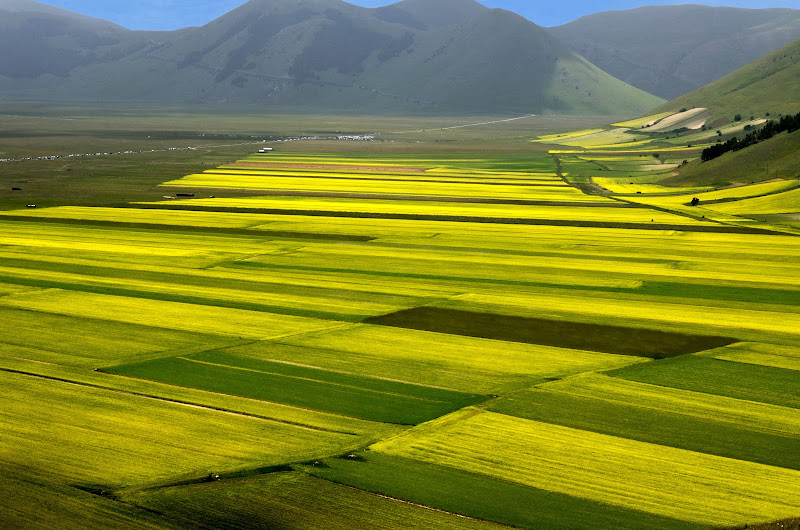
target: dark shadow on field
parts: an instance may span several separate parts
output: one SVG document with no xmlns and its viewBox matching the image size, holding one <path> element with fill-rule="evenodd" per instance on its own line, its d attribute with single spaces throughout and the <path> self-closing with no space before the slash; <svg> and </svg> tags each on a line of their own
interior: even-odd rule
<svg viewBox="0 0 800 530">
<path fill-rule="evenodd" d="M 364 323 L 507 341 L 542 345 L 658 359 L 683 355 L 732 344 L 738 340 L 728 337 L 693 335 L 646 329 L 541 319 L 525 317 L 473 312 L 433 307 L 421 307 L 366 319 Z"/>
</svg>

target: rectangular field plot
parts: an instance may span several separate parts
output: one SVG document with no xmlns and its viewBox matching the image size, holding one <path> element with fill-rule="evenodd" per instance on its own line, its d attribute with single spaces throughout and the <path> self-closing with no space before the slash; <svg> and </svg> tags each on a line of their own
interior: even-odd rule
<svg viewBox="0 0 800 530">
<path fill-rule="evenodd" d="M 288 182 L 298 178 L 317 179 L 329 179 L 359 181 L 376 181 L 439 184 L 446 183 L 492 185 L 498 184 L 535 186 L 539 185 L 564 187 L 569 186 L 555 174 L 541 173 L 487 172 L 463 173 L 455 173 L 445 169 L 433 170 L 423 173 L 376 172 L 364 173 L 360 172 L 305 170 L 267 168 L 241 166 L 247 162 L 229 166 L 221 166 L 216 169 L 204 171 L 201 175 L 217 175 L 220 179 L 233 180 L 239 177 L 261 177 L 262 180 L 278 178 L 284 178 Z"/>
<path fill-rule="evenodd" d="M 155 327 L 88 318 L 67 316 L 6 308 L 1 308 L 0 313 L 0 357 L 10 357 L 77 367 L 97 367 L 113 363 L 126 362 L 161 354 L 167 351 L 199 351 L 236 342 L 222 337 L 203 333 L 192 333 Z"/>
<path fill-rule="evenodd" d="M 800 371 L 773 367 L 752 365 L 696 356 L 687 356 L 682 358 L 670 359 L 636 367 L 630 367 L 611 372 L 610 375 L 634 381 L 718 395 L 800 409 Z"/>
<path fill-rule="evenodd" d="M 422 528 L 451 529 L 497 529 L 496 525 L 448 514 L 373 494 L 313 477 L 301 472 L 283 472 L 252 477 L 164 489 L 124 493 L 123 500 L 200 528 L 206 528 L 211 520 L 219 528 L 317 528 L 350 530 L 354 528 Z"/>
<path fill-rule="evenodd" d="M 707 208 L 720 212 L 739 215 L 756 215 L 771 214 L 794 213 L 800 212 L 800 189 L 794 189 L 794 190 L 771 194 L 765 196 L 746 199 L 730 202 L 706 205 Z"/>
<path fill-rule="evenodd" d="M 256 215 L 205 212 L 162 210 L 146 210 L 133 208 L 75 207 L 68 206 L 44 208 L 30 210 L 14 210 L 1 213 L 4 218 L 11 216 L 28 219 L 57 219 L 76 223 L 96 221 L 152 225 L 168 225 L 178 227 L 206 227 L 229 228 L 245 228 L 262 223 L 261 217 Z"/>
<path fill-rule="evenodd" d="M 685 522 L 589 500 L 520 485 L 447 467 L 370 451 L 358 454 L 356 458 L 326 459 L 324 467 L 308 468 L 310 473 L 342 484 L 450 512 L 520 528 L 587 528 L 615 530 L 620 528 L 633 529 L 689 529 L 697 526 Z"/>
<path fill-rule="evenodd" d="M 32 255 L 67 260 L 81 257 L 104 263 L 133 263 L 140 266 L 145 264 L 177 268 L 200 268 L 210 266 L 224 259 L 234 259 L 244 254 L 258 253 L 275 245 L 263 235 L 242 236 L 201 233 L 179 233 L 172 236 L 162 231 L 131 229 L 120 227 L 102 227 L 59 224 L 46 224 L 39 222 L 0 221 L 0 243 L 3 255 L 28 258 Z"/>
<path fill-rule="evenodd" d="M 652 297 L 636 297 L 621 293 L 616 296 L 612 293 L 565 291 L 552 291 L 546 294 L 532 290 L 526 293 L 512 293 L 501 296 L 488 294 L 466 294 L 436 303 L 437 307 L 466 311 L 492 313 L 514 316 L 540 318 L 617 326 L 673 331 L 693 335 L 726 336 L 745 341 L 778 341 L 792 343 L 798 340 L 800 333 L 800 316 L 792 306 L 768 306 L 759 310 L 724 304 L 705 303 L 698 299 L 677 300 Z"/>
<path fill-rule="evenodd" d="M 376 421 L 401 424 L 415 424 L 430 420 L 482 400 L 483 396 L 387 380 L 348 374 L 293 364 L 263 360 L 214 352 L 207 352 L 183 357 L 161 359 L 106 369 L 107 372 L 188 387 L 319 410 Z"/>
<path fill-rule="evenodd" d="M 6 475 L 0 483 L 0 498 L 4 499 L 3 508 L 0 512 L 0 527 L 9 529 L 14 528 L 58 528 L 62 530 L 83 530 L 89 528 L 113 528 L 117 530 L 162 530 L 173 527 L 166 525 L 156 514 L 149 514 L 126 504 L 112 502 L 105 498 L 81 490 L 71 486 L 43 481 L 39 476 L 27 477 L 24 467 L 9 467 L 8 463 L 4 462 Z"/>
<path fill-rule="evenodd" d="M 366 375 L 485 394 L 527 386 L 550 377 L 557 377 L 589 370 L 609 369 L 643 361 L 639 358 L 476 338 L 370 325 L 354 325 L 322 332 L 289 337 L 276 341 L 266 341 L 229 349 L 225 351 L 255 358 L 305 364 L 341 372 Z"/>
<path fill-rule="evenodd" d="M 247 198 L 201 199 L 185 201 L 171 201 L 169 208 L 189 207 L 194 208 L 226 208 L 245 211 L 249 210 L 265 214 L 362 218 L 425 220 L 438 220 L 458 222 L 488 222 L 512 224 L 522 224 L 526 220 L 533 224 L 573 225 L 582 223 L 594 225 L 625 228 L 624 224 L 636 229 L 637 225 L 663 225 L 667 227 L 710 227 L 709 223 L 704 223 L 695 219 L 649 209 L 599 205 L 572 206 L 562 205 L 536 205 L 520 206 L 500 204 L 470 204 L 455 202 L 405 201 L 323 198 L 289 197 L 284 198 L 266 197 L 245 197 Z M 548 202 L 571 201 L 571 198 L 533 193 L 526 200 Z"/>
<path fill-rule="evenodd" d="M 586 374 L 547 384 L 503 398 L 491 406 L 491 411 L 558 425 L 725 457 L 800 470 L 800 452 L 795 450 L 800 442 L 800 410 L 753 403 L 701 393 L 679 391 L 592 374 Z"/>
<path fill-rule="evenodd" d="M 333 245 L 319 244 L 290 247 L 284 252 L 263 253 L 249 258 L 220 264 L 227 269 L 251 270 L 253 274 L 281 274 L 288 270 L 315 271 L 319 273 L 360 274 L 379 285 L 394 278 L 426 280 L 431 288 L 471 292 L 481 288 L 471 284 L 495 282 L 507 286 L 591 286 L 632 291 L 641 286 L 641 275 L 668 276 L 673 268 L 674 261 L 632 256 L 630 260 L 616 260 L 611 257 L 588 259 L 577 252 L 544 252 L 537 254 L 534 249 L 512 252 L 488 252 L 482 249 L 456 246 L 467 241 L 451 239 L 443 233 L 438 245 L 425 245 L 415 248 L 403 244 L 369 245 Z"/>
<path fill-rule="evenodd" d="M 400 154 L 352 153 L 345 154 L 335 153 L 289 153 L 273 152 L 268 154 L 254 154 L 241 159 L 246 161 L 300 165 L 324 165 L 328 167 L 351 166 L 408 167 L 418 170 L 423 169 L 427 171 L 444 168 L 458 172 L 493 171 L 555 171 L 555 163 L 551 157 L 541 154 L 534 154 L 513 156 L 484 153 L 480 155 L 460 154 Z"/>
<path fill-rule="evenodd" d="M 800 346 L 786 346 L 770 344 L 746 343 L 741 343 L 715 350 L 703 355 L 716 359 L 785 369 L 800 370 Z"/>
<path fill-rule="evenodd" d="M 89 318 L 191 332 L 208 333 L 230 337 L 263 339 L 334 327 L 342 324 L 322 320 L 286 315 L 271 314 L 245 310 L 193 305 L 187 303 L 171 302 L 51 289 L 37 293 L 0 298 L 0 305 L 39 312 Z"/>
<path fill-rule="evenodd" d="M 240 174 L 226 175 L 204 173 L 186 176 L 179 180 L 167 182 L 161 185 L 166 187 L 203 188 L 213 190 L 274 190 L 313 192 L 317 193 L 384 194 L 408 196 L 417 195 L 439 197 L 476 197 L 502 199 L 532 199 L 538 196 L 553 197 L 553 200 L 591 202 L 603 202 L 603 200 L 585 196 L 578 190 L 556 182 L 549 185 L 478 184 L 455 182 L 432 182 L 327 178 L 279 177 Z"/>
<path fill-rule="evenodd" d="M 231 413 L 17 374 L 0 373 L 3 390 L 0 396 L 0 461 L 5 469 L 23 468 L 52 476 L 66 484 L 96 486 L 109 490 L 118 488 L 207 476 L 209 472 L 231 471 L 305 460 L 323 454 L 335 454 L 346 449 L 357 437 L 343 433 L 329 432 Z"/>
<path fill-rule="evenodd" d="M 450 467 L 532 487 L 705 525 L 735 525 L 744 522 L 770 521 L 793 516 L 800 510 L 800 500 L 796 494 L 796 485 L 800 479 L 800 472 L 781 468 L 693 452 L 471 409 L 466 409 L 372 446 L 372 451 Z"/>
<path fill-rule="evenodd" d="M 677 356 L 731 344 L 737 340 L 731 338 L 682 334 L 636 328 L 559 321 L 463 311 L 432 307 L 420 307 L 382 316 L 365 319 L 366 323 L 515 342 L 519 342 L 624 355 L 658 358 Z"/>
<path fill-rule="evenodd" d="M 89 274 L 74 274 L 66 272 L 70 266 L 59 267 L 63 271 L 26 268 L 0 267 L 0 280 L 39 287 L 126 297 L 132 299 L 159 300 L 169 302 L 187 303 L 199 306 L 239 309 L 305 317 L 355 321 L 418 303 L 418 299 L 362 294 L 351 292 L 332 292 L 323 294 L 312 288 L 282 289 L 270 287 L 256 282 L 214 281 L 212 275 L 175 278 L 172 274 L 161 276 L 152 272 L 143 272 L 141 276 L 151 276 L 152 280 L 136 279 L 134 273 L 124 274 L 121 270 L 107 278 L 105 270 L 95 269 Z"/>
</svg>

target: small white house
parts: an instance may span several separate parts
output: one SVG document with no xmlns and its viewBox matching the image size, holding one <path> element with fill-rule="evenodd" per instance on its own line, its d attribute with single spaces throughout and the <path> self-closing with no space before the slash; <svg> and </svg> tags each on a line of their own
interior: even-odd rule
<svg viewBox="0 0 800 530">
<path fill-rule="evenodd" d="M 259 153 L 266 153 L 274 151 L 274 148 L 268 147 L 266 147 L 258 150 Z"/>
</svg>

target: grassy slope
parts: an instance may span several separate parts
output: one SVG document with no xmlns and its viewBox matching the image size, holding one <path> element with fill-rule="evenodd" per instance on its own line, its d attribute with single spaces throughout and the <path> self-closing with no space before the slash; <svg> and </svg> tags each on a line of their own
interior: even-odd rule
<svg viewBox="0 0 800 530">
<path fill-rule="evenodd" d="M 557 64 L 557 74 L 551 82 L 549 89 L 552 100 L 562 103 L 573 114 L 593 113 L 610 114 L 626 114 L 632 112 L 646 112 L 663 102 L 662 98 L 633 87 L 626 83 L 601 70 L 580 56 L 573 55 L 562 58 Z"/>
<path fill-rule="evenodd" d="M 783 133 L 769 140 L 736 152 L 729 153 L 708 162 L 694 161 L 679 170 L 679 175 L 662 180 L 660 184 L 681 186 L 686 185 L 709 185 L 719 187 L 734 184 L 747 184 L 777 178 L 791 179 L 800 176 L 800 157 L 796 156 L 800 149 L 800 133 L 796 132 L 791 134 Z"/>
<path fill-rule="evenodd" d="M 704 107 L 713 109 L 712 123 L 718 119 L 732 120 L 735 115 L 763 117 L 769 112 L 774 118 L 780 114 L 796 114 L 800 106 L 800 41 L 797 41 L 740 69 L 717 81 L 658 107 L 654 112 L 677 111 L 683 108 Z"/>
<path fill-rule="evenodd" d="M 587 16 L 548 30 L 601 68 L 618 78 L 649 92 L 671 99 L 709 83 L 782 46 L 797 38 L 797 30 L 800 25 L 800 12 L 795 10 L 763 9 L 755 10 L 688 5 L 678 6 L 652 6 L 619 11 L 609 11 Z"/>
</svg>

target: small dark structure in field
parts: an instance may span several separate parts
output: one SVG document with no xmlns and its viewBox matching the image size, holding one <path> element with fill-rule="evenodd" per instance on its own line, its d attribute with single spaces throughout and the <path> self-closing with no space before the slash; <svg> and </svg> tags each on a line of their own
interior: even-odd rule
<svg viewBox="0 0 800 530">
<path fill-rule="evenodd" d="M 196 195 L 193 193 L 177 193 L 176 196 L 181 197 L 193 197 Z"/>
<path fill-rule="evenodd" d="M 22 189 L 18 187 L 12 187 L 12 191 L 21 191 Z"/>
</svg>

